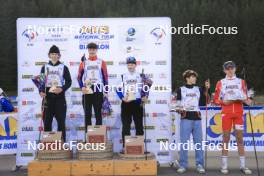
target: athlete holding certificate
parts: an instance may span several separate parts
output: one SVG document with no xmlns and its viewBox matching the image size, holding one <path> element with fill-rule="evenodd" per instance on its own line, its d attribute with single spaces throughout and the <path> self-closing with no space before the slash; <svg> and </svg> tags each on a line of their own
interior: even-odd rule
<svg viewBox="0 0 264 176">
<path fill-rule="evenodd" d="M 223 67 L 226 77 L 223 79 L 217 82 L 214 99 L 215 103 L 222 106 L 222 121 L 223 139 L 222 160 L 222 164 L 221 171 L 224 175 L 228 173 L 228 162 L 227 164 L 228 156 L 228 146 L 230 138 L 231 129 L 234 128 L 236 136 L 237 145 L 238 147 L 238 151 L 240 158 L 240 170 L 245 174 L 251 174 L 251 170 L 245 167 L 245 154 L 243 140 L 243 131 L 244 127 L 243 114 L 243 103 L 251 104 L 251 100 L 247 97 L 245 81 L 239 78 L 237 78 L 235 74 L 236 70 L 236 64 L 232 61 L 228 61 L 224 63 Z"/>
</svg>

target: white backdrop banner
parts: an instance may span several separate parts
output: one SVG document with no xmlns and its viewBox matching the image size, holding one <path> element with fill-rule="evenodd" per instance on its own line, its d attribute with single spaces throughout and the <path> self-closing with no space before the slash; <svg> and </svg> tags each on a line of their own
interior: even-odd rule
<svg viewBox="0 0 264 176">
<path fill-rule="evenodd" d="M 86 45 L 90 42 L 95 42 L 99 45 L 98 56 L 107 62 L 109 78 L 109 84 L 115 84 L 122 73 L 127 72 L 126 63 L 127 56 L 134 56 L 138 61 L 137 71 L 140 73 L 143 67 L 145 72 L 154 82 L 153 90 L 150 93 L 150 102 L 146 104 L 147 126 L 147 135 L 148 149 L 156 154 L 157 158 L 161 163 L 171 161 L 169 153 L 160 153 L 159 148 L 159 141 L 165 139 L 170 141 L 171 131 L 171 121 L 168 103 L 170 99 L 171 73 L 171 34 L 165 30 L 170 28 L 171 24 L 170 18 L 163 17 L 161 18 L 89 18 L 85 19 L 65 18 L 18 18 L 17 23 L 18 70 L 19 121 L 18 130 L 18 136 L 17 165 L 27 165 L 28 162 L 34 159 L 35 152 L 27 149 L 27 142 L 38 139 L 41 115 L 41 99 L 36 88 L 31 81 L 32 76 L 39 75 L 42 65 L 48 62 L 48 52 L 50 47 L 55 44 L 61 49 L 61 60 L 69 68 L 73 82 L 71 88 L 66 92 L 67 106 L 67 115 L 66 119 L 67 133 L 67 141 L 74 140 L 80 140 L 84 138 L 84 114 L 81 102 L 81 94 L 77 80 L 78 68 L 83 54 L 87 54 Z M 103 119 L 103 123 L 107 125 L 109 130 L 108 136 L 114 143 L 114 152 L 120 151 L 122 146 L 121 139 L 120 101 L 115 93 L 109 93 L 109 98 L 114 111 L 112 116 Z M 56 120 L 54 120 L 53 129 L 56 130 Z M 132 134 L 135 133 L 132 127 Z"/>
</svg>

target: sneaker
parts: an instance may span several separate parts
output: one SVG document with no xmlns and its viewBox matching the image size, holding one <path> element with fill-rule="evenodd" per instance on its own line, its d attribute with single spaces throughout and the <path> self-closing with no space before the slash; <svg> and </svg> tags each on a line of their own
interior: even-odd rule
<svg viewBox="0 0 264 176">
<path fill-rule="evenodd" d="M 223 174 L 228 174 L 229 172 L 227 168 L 221 168 L 220 172 Z"/>
<path fill-rule="evenodd" d="M 201 165 L 197 165 L 197 168 L 196 169 L 198 173 L 203 174 L 205 173 L 205 170 L 203 166 Z"/>
<path fill-rule="evenodd" d="M 252 172 L 249 168 L 243 167 L 245 168 L 240 168 L 240 171 L 245 174 L 248 175 L 252 174 Z"/>
<path fill-rule="evenodd" d="M 183 174 L 182 173 L 186 172 L 186 168 L 182 167 L 181 167 L 177 169 L 177 173 Z"/>
</svg>

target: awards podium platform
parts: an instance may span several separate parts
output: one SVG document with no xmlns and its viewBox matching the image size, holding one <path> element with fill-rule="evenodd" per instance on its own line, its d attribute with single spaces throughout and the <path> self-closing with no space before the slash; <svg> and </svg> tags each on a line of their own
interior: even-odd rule
<svg viewBox="0 0 264 176">
<path fill-rule="evenodd" d="M 125 150 L 124 154 L 118 153 L 113 153 L 113 143 L 107 140 L 106 133 L 106 127 L 102 125 L 103 126 L 88 126 L 87 141 L 80 144 L 103 145 L 105 146 L 103 150 L 88 149 L 84 148 L 80 149 L 76 148 L 76 152 L 68 150 L 51 150 L 49 146 L 42 151 L 37 151 L 35 160 L 29 163 L 28 168 L 28 176 L 48 176 L 46 175 L 59 176 L 108 176 L 127 176 L 131 175 L 152 176 L 157 175 L 157 162 L 153 153 L 144 154 L 144 140 L 143 136 L 134 136 L 136 137 L 126 136 Z M 41 142 L 52 143 L 61 138 L 61 132 L 44 132 Z"/>
<path fill-rule="evenodd" d="M 49 160 L 51 161 L 43 160 L 35 160 L 29 163 L 28 168 L 28 176 L 45 176 L 49 175 L 58 176 L 101 176 L 127 176 L 131 175 L 136 176 L 136 175 L 141 176 L 157 176 L 157 162 L 155 158 L 149 157 L 146 161 L 144 156 L 137 158 L 130 158 L 124 159 L 117 155 L 115 155 L 113 159 L 101 160 Z"/>
</svg>

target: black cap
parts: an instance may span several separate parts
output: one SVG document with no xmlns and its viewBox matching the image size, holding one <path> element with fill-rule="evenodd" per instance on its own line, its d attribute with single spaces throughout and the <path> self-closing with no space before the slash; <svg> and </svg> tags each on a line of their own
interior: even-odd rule
<svg viewBox="0 0 264 176">
<path fill-rule="evenodd" d="M 50 48 L 49 53 L 50 54 L 51 53 L 55 53 L 60 54 L 60 52 L 59 48 L 55 45 L 54 45 Z"/>
<path fill-rule="evenodd" d="M 91 44 L 90 42 L 87 46 L 88 49 L 98 49 L 98 48 L 97 44 L 92 42 Z"/>
<path fill-rule="evenodd" d="M 136 64 L 136 60 L 135 57 L 128 57 L 126 61 L 127 64 Z"/>
<path fill-rule="evenodd" d="M 236 64 L 232 61 L 228 61 L 223 64 L 223 69 L 227 69 L 231 67 L 231 68 L 235 68 L 236 66 Z"/>
</svg>

